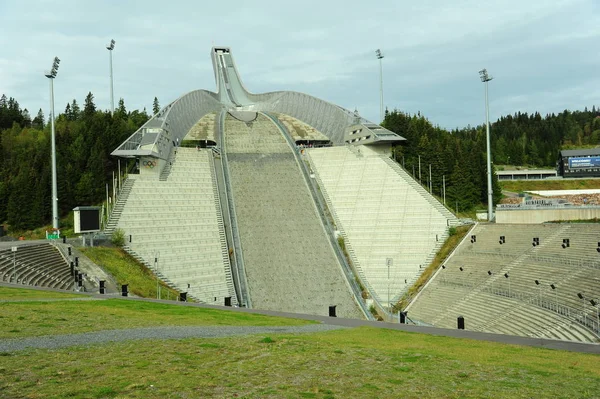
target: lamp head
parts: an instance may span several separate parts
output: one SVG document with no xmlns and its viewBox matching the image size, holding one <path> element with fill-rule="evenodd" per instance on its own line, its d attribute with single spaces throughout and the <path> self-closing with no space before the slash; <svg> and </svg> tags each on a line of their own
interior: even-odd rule
<svg viewBox="0 0 600 399">
<path fill-rule="evenodd" d="M 384 57 L 380 49 L 377 49 L 376 52 L 377 59 L 380 59 L 384 58 Z"/>
<path fill-rule="evenodd" d="M 48 78 L 55 78 L 57 74 L 60 62 L 60 59 L 57 57 L 55 57 L 50 71 L 46 72 L 45 75 Z"/>
<path fill-rule="evenodd" d="M 111 41 L 107 47 L 105 47 L 109 50 L 113 50 L 115 46 L 115 40 L 113 39 L 111 39 Z"/>
<path fill-rule="evenodd" d="M 492 80 L 494 78 L 490 76 L 489 77 L 487 70 L 485 68 L 479 71 L 480 77 L 482 82 L 488 82 Z"/>
</svg>

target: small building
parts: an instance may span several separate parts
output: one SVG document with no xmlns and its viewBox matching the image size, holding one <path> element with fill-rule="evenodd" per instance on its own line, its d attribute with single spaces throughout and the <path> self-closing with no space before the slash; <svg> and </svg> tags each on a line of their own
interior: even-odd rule
<svg viewBox="0 0 600 399">
<path fill-rule="evenodd" d="M 600 177 L 600 148 L 594 148 L 592 149 L 566 150 L 560 151 L 557 167 L 558 174 L 564 178 L 577 177 Z"/>
<path fill-rule="evenodd" d="M 553 169 L 526 169 L 522 170 L 509 170 L 497 171 L 495 172 L 498 177 L 498 180 L 537 180 L 557 177 L 557 171 Z"/>
</svg>

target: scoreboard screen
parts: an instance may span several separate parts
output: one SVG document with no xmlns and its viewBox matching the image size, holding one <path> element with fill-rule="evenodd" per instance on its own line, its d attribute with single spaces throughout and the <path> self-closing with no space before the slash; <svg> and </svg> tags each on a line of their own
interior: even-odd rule
<svg viewBox="0 0 600 399">
<path fill-rule="evenodd" d="M 96 232 L 100 231 L 100 207 L 78 207 L 74 209 L 74 229 L 76 234 L 83 233 L 92 232 Z"/>
</svg>

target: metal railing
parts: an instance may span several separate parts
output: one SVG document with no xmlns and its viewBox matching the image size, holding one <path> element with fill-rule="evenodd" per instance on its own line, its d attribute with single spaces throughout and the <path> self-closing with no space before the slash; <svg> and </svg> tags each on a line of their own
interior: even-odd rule
<svg viewBox="0 0 600 399">
<path fill-rule="evenodd" d="M 232 256 L 234 263 L 235 274 L 237 278 L 239 293 L 240 297 L 238 301 L 242 306 L 244 305 L 248 308 L 252 308 L 252 302 L 248 290 L 248 286 L 245 269 L 241 244 L 241 240 L 238 227 L 236 209 L 231 184 L 230 174 L 226 152 L 226 142 L 224 125 L 227 112 L 224 108 L 219 115 L 218 126 L 219 135 L 221 139 L 220 150 L 221 167 L 223 175 L 223 183 L 225 190 L 225 199 L 228 206 L 229 223 L 231 231 L 232 242 L 234 249 Z"/>
</svg>

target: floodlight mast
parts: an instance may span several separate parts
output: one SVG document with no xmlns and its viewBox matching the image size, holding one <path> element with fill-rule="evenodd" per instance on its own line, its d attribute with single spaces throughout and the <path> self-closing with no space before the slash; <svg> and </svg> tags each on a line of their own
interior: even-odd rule
<svg viewBox="0 0 600 399">
<path fill-rule="evenodd" d="M 492 180 L 491 157 L 490 133 L 489 126 L 489 111 L 488 88 L 488 82 L 494 78 L 490 76 L 485 68 L 480 71 L 479 72 L 481 80 L 485 86 L 485 97 L 486 119 L 486 136 L 487 158 L 487 180 L 488 202 L 488 221 L 492 222 L 493 218 L 493 201 Z"/>
<path fill-rule="evenodd" d="M 376 51 L 376 56 L 379 61 L 380 71 L 380 119 L 382 123 L 384 119 L 383 102 L 383 86 L 382 65 L 382 60 L 384 56 L 379 48 Z"/>
<path fill-rule="evenodd" d="M 59 57 L 55 57 L 53 63 L 51 70 L 44 75 L 49 79 L 50 87 L 50 110 L 51 132 L 51 157 L 52 179 L 52 223 L 53 229 L 58 229 L 59 225 L 58 224 L 59 219 L 58 214 L 58 207 L 57 180 L 56 157 L 55 132 L 54 96 L 53 87 L 53 81 L 57 74 L 60 61 Z"/>
<path fill-rule="evenodd" d="M 113 80 L 112 51 L 114 50 L 115 44 L 115 40 L 111 38 L 111 42 L 106 47 L 109 51 L 109 58 L 110 80 L 110 93 L 111 111 L 111 115 L 115 114 L 114 113 L 114 99 Z"/>
</svg>

